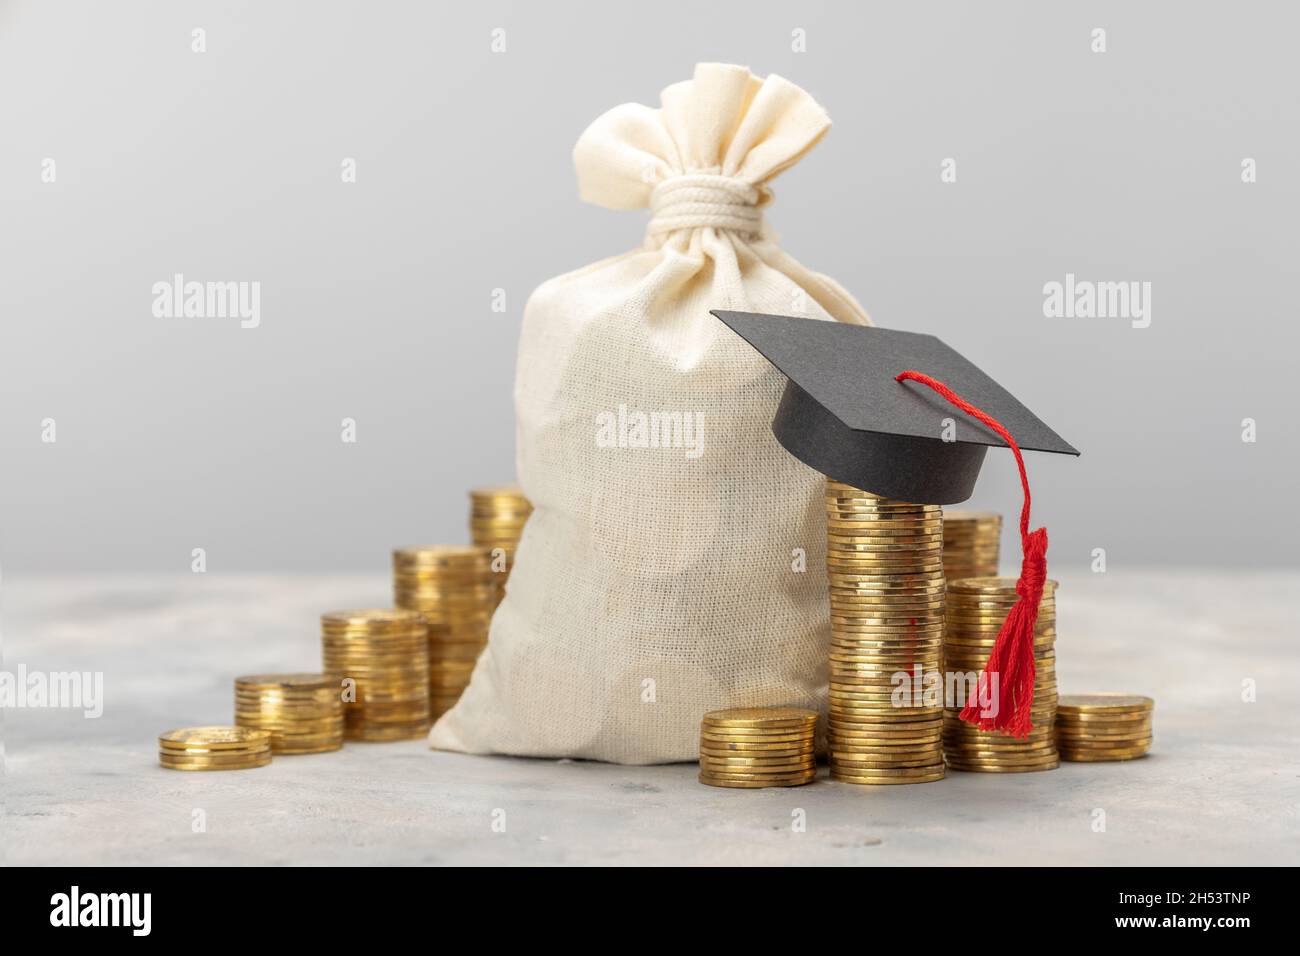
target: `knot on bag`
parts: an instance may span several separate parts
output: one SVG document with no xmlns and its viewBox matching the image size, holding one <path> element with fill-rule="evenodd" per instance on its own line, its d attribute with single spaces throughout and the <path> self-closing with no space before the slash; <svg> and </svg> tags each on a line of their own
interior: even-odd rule
<svg viewBox="0 0 1300 956">
<path fill-rule="evenodd" d="M 767 190 L 735 178 L 713 173 L 698 173 L 671 177 L 658 184 L 652 191 L 650 205 L 652 215 L 647 231 L 648 236 L 657 236 L 679 230 L 709 227 L 728 230 L 745 237 L 755 237 L 761 232 L 763 219 L 761 208 L 771 197 Z"/>
</svg>

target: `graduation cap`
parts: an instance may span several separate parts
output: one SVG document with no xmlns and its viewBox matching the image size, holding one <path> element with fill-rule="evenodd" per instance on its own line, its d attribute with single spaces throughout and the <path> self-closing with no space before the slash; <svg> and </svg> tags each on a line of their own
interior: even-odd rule
<svg viewBox="0 0 1300 956">
<path fill-rule="evenodd" d="M 831 478 L 884 497 L 928 504 L 952 504 L 969 499 L 988 447 L 1008 444 L 996 431 L 975 417 L 959 412 L 928 388 L 896 382 L 897 373 L 916 369 L 940 381 L 1002 423 L 1022 449 L 1078 455 L 1074 449 L 997 382 L 934 335 L 810 319 L 717 310 L 712 313 L 766 357 L 789 381 L 772 423 L 773 434 L 792 455 Z"/>
<path fill-rule="evenodd" d="M 1025 493 L 1020 525 L 1024 557 L 1017 589 L 1020 597 L 1004 623 L 981 681 L 998 672 L 1001 703 L 996 716 L 980 719 L 977 707 L 967 706 L 961 718 L 1020 736 L 1028 732 L 1033 686 L 1033 629 L 1046 575 L 1047 530 L 1029 531 L 1030 494 L 1021 449 L 1076 455 L 1080 454 L 996 381 L 935 336 L 813 319 L 716 310 L 714 314 L 768 359 L 789 380 L 772 422 L 773 434 L 792 455 L 831 478 L 885 498 L 929 504 L 951 504 L 969 499 L 989 447 L 1009 447 L 1015 456 Z"/>
</svg>

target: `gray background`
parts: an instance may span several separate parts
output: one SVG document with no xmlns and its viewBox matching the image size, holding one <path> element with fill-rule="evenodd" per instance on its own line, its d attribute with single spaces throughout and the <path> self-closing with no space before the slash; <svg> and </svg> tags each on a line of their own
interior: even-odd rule
<svg viewBox="0 0 1300 956">
<path fill-rule="evenodd" d="M 1295 565 L 1287 493 L 1295 486 L 1299 154 L 1295 5 L 957 3 L 447 3 L 234 2 L 0 3 L 0 557 L 10 578 L 40 571 L 187 571 L 192 547 L 207 548 L 209 571 L 362 569 L 383 572 L 393 544 L 465 539 L 466 488 L 513 477 L 512 381 L 521 308 L 538 281 L 639 244 L 647 216 L 579 204 L 569 150 L 589 120 L 621 101 L 655 102 L 662 86 L 689 77 L 696 60 L 724 60 L 787 76 L 812 92 L 836 120 L 830 136 L 778 182 L 771 218 L 790 254 L 845 283 L 881 325 L 935 332 L 996 376 L 1085 454 L 1081 460 L 1032 457 L 1037 519 L 1051 528 L 1053 561 L 1077 565 L 1104 546 L 1112 569 L 1144 564 Z M 198 280 L 260 280 L 263 324 L 244 331 L 235 319 L 154 319 L 151 286 L 177 272 Z M 1152 282 L 1153 324 L 1139 331 L 1120 319 L 1044 319 L 1041 287 L 1069 272 L 1084 279 Z M 1018 500 L 1011 458 L 992 454 L 972 505 L 1014 512 Z M 1109 52 L 1090 53 L 1090 29 L 1107 28 Z M 358 444 L 339 441 L 342 417 L 358 419 Z M 358 183 L 340 183 L 342 158 L 358 159 Z M 1259 443 L 1241 443 L 1240 421 L 1258 419 Z M 1240 161 L 1257 159 L 1259 183 L 1241 184 Z M 489 52 L 490 30 L 506 27 L 508 52 Z M 191 28 L 207 29 L 208 53 L 191 53 Z M 957 158 L 958 183 L 940 183 L 939 164 Z M 44 417 L 57 419 L 58 444 L 40 443 Z M 57 183 L 39 181 L 43 158 L 57 160 Z M 791 52 L 792 29 L 807 30 L 807 53 Z M 489 309 L 495 287 L 507 289 L 508 312 Z"/>
</svg>

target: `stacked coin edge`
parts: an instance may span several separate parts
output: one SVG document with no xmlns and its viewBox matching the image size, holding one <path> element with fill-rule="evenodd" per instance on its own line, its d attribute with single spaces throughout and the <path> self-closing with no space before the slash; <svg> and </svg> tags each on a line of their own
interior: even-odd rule
<svg viewBox="0 0 1300 956">
<path fill-rule="evenodd" d="M 516 551 L 526 523 L 534 508 L 517 485 L 472 489 L 469 494 L 471 501 L 469 524 L 471 539 L 474 545 L 489 550 L 495 560 L 498 550 L 504 559 L 504 565 L 497 573 L 497 604 L 503 598 L 508 576 L 514 565 Z"/>
<path fill-rule="evenodd" d="M 419 612 L 424 616 L 428 630 L 428 679 L 431 716 L 435 720 L 453 707 L 469 683 L 476 661 L 486 646 L 491 618 L 499 599 L 499 583 L 493 571 L 490 551 L 476 546 L 442 545 L 398 549 L 393 552 L 394 603 L 397 607 Z"/>
<path fill-rule="evenodd" d="M 1058 693 L 1055 665 L 1056 611 L 1055 596 L 1057 581 L 1046 581 L 1034 631 L 1035 681 L 1031 718 L 1033 726 L 1028 735 L 1019 739 L 996 731 L 986 731 L 959 719 L 965 700 L 952 700 L 944 715 L 944 752 L 950 770 L 996 773 L 1047 771 L 1060 766 L 1053 731 Z M 966 675 L 966 691 L 974 690 L 1008 612 L 1019 599 L 1014 578 L 982 577 L 948 581 L 944 654 L 944 673 L 950 681 L 955 673 Z"/>
<path fill-rule="evenodd" d="M 942 750 L 942 700 L 896 698 L 896 690 L 923 691 L 926 674 L 938 675 L 942 664 L 944 577 L 942 567 L 942 518 L 939 506 L 893 501 L 830 479 L 826 483 L 827 565 L 831 621 L 828 744 L 831 777 L 845 783 L 878 785 L 934 782 L 943 778 L 946 771 Z M 898 684 L 900 673 L 920 680 Z"/>
<path fill-rule="evenodd" d="M 366 609 L 330 612 L 321 616 L 324 671 L 337 682 L 352 681 L 343 698 L 345 739 L 365 741 L 407 740 L 426 734 L 430 726 L 427 625 L 421 613 L 401 609 Z"/>
<path fill-rule="evenodd" d="M 1153 741 L 1154 699 L 1142 695 L 1104 694 L 1063 695 L 1058 706 L 1055 727 L 1056 741 L 1062 760 L 1073 762 L 1104 762 L 1137 759 L 1148 755 Z"/>
<path fill-rule="evenodd" d="M 773 707 L 769 708 L 734 708 L 706 713 L 701 720 L 699 781 L 709 786 L 747 789 L 800 786 L 812 782 L 816 776 L 815 734 L 818 716 L 816 711 L 799 708 Z"/>
<path fill-rule="evenodd" d="M 944 509 L 943 514 L 943 561 L 945 578 L 949 581 L 965 578 L 994 576 L 998 574 L 1002 516 L 994 512 L 981 512 Z"/>
<path fill-rule="evenodd" d="M 247 769 L 266 766 L 272 759 L 271 736 L 267 731 L 233 726 L 204 726 L 170 730 L 159 736 L 159 763 L 164 768 L 185 771 L 206 771 Z"/>
<path fill-rule="evenodd" d="M 236 678 L 234 684 L 235 725 L 270 732 L 272 751 L 277 754 L 307 754 L 334 751 L 342 747 L 344 728 L 343 709 L 339 683 L 325 673 L 251 674 Z"/>
</svg>

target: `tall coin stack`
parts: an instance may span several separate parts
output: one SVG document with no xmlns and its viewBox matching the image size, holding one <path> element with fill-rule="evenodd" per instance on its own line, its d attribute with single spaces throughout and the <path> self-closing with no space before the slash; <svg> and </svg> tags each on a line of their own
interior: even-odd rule
<svg viewBox="0 0 1300 956">
<path fill-rule="evenodd" d="M 533 509 L 531 504 L 516 485 L 477 489 L 470 492 L 471 503 L 470 530 L 472 541 L 477 546 L 491 551 L 499 548 L 504 552 L 506 563 L 505 572 L 497 574 L 498 588 L 497 604 L 504 595 L 506 579 L 513 568 L 515 552 L 525 524 Z"/>
<path fill-rule="evenodd" d="M 1061 695 L 1058 707 L 1055 729 L 1057 746 L 1063 760 L 1089 762 L 1127 760 L 1146 756 L 1152 743 L 1154 701 L 1150 697 L 1115 694 Z"/>
<path fill-rule="evenodd" d="M 235 722 L 237 726 L 264 730 L 270 732 L 272 752 L 279 754 L 309 754 L 336 750 L 342 747 L 344 724 L 340 683 L 324 674 L 269 674 L 238 677 L 235 681 Z"/>
<path fill-rule="evenodd" d="M 944 510 L 943 515 L 943 563 L 945 580 L 950 581 L 964 578 L 997 576 L 999 568 L 999 550 L 1003 516 L 993 512 L 979 512 Z"/>
<path fill-rule="evenodd" d="M 905 706 L 894 706 L 895 673 L 903 672 L 921 679 L 941 667 L 944 611 L 944 579 L 942 567 L 942 520 L 939 506 L 894 502 L 830 479 L 826 492 L 828 540 L 827 560 L 831 621 L 828 745 L 832 778 L 857 784 L 903 784 L 942 780 L 945 770 L 942 747 L 942 702 L 911 697 Z"/>
<path fill-rule="evenodd" d="M 1027 772 L 1053 769 L 1060 765 L 1053 734 L 1058 698 L 1054 645 L 1056 633 L 1055 581 L 1046 581 L 1034 633 L 1035 683 L 1031 717 L 1033 728 L 1025 738 L 1016 738 L 994 731 L 984 731 L 962 721 L 959 715 L 966 701 L 961 699 L 944 713 L 944 750 L 948 765 L 953 770 L 988 772 Z M 1018 598 L 1015 578 L 977 577 L 948 582 L 944 652 L 945 674 L 964 673 L 969 694 L 987 662 L 1000 628 Z"/>
<path fill-rule="evenodd" d="M 490 551 L 476 546 L 435 546 L 396 550 L 393 554 L 394 598 L 397 607 L 421 612 L 428 624 L 428 682 L 432 717 L 436 720 L 454 705 L 469 682 L 476 660 L 486 645 L 489 626 L 499 595 L 498 576 L 493 574 Z"/>
<path fill-rule="evenodd" d="M 380 741 L 407 739 L 423 735 L 430 727 L 428 643 L 426 622 L 419 613 L 407 610 L 377 609 L 326 613 L 321 618 L 324 669 L 337 686 L 347 678 L 355 685 L 343 688 L 344 729 L 347 740 Z"/>
<path fill-rule="evenodd" d="M 810 782 L 816 777 L 816 758 L 814 744 L 817 715 L 815 711 L 796 708 L 771 707 L 767 708 L 739 708 L 706 713 L 702 719 L 700 747 L 700 782 L 717 787 L 751 788 L 799 786 Z"/>
</svg>

